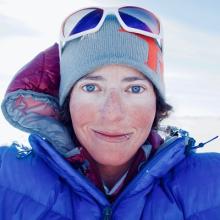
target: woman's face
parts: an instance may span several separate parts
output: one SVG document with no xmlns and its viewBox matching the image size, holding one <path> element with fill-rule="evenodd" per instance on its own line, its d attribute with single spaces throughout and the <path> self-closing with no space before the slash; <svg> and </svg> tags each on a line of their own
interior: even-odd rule
<svg viewBox="0 0 220 220">
<path fill-rule="evenodd" d="M 117 166 L 125 164 L 134 156 L 140 146 L 144 143 L 148 136 L 154 120 L 156 109 L 156 97 L 151 83 L 145 78 L 143 74 L 136 70 L 126 66 L 113 64 L 102 67 L 91 73 L 77 82 L 72 91 L 70 101 L 70 111 L 73 127 L 77 137 L 80 142 L 87 150 L 96 162 L 103 165 Z"/>
</svg>

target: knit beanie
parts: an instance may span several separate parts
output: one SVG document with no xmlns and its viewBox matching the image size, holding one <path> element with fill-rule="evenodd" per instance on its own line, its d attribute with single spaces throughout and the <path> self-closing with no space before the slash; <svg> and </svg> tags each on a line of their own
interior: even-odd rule
<svg viewBox="0 0 220 220">
<path fill-rule="evenodd" d="M 125 31 L 120 25 L 115 16 L 109 14 L 106 18 L 101 28 L 98 32 L 92 33 L 73 40 L 66 43 L 62 51 L 60 59 L 60 67 L 61 79 L 59 93 L 59 101 L 61 106 L 62 106 L 67 96 L 76 82 L 81 78 L 91 72 L 104 65 L 113 64 L 119 64 L 131 67 L 143 73 L 151 82 L 157 90 L 159 95 L 163 98 L 165 97 L 163 74 L 163 63 L 162 52 L 155 39 L 145 36 Z"/>
</svg>

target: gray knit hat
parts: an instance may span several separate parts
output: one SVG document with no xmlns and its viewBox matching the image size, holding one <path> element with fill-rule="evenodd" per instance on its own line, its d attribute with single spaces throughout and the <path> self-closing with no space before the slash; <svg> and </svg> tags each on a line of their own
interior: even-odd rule
<svg viewBox="0 0 220 220">
<path fill-rule="evenodd" d="M 149 37 L 138 34 L 130 33 L 122 29 L 115 16 L 108 15 L 103 25 L 99 31 L 95 33 L 89 34 L 71 41 L 67 42 L 63 49 L 61 56 L 60 63 L 61 78 L 59 94 L 60 96 L 60 105 L 62 106 L 68 94 L 76 81 L 87 74 L 92 72 L 103 65 L 114 64 L 123 64 L 134 68 L 143 73 L 152 83 L 158 91 L 161 97 L 165 97 L 163 77 L 163 62 L 162 53 L 155 40 Z"/>
</svg>

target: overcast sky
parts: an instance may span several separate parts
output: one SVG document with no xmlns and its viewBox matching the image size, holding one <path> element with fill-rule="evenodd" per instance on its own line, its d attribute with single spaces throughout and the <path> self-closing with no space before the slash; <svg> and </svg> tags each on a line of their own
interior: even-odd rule
<svg viewBox="0 0 220 220">
<path fill-rule="evenodd" d="M 198 1 L 186 0 L 187 1 L 173 0 L 166 1 L 158 0 L 131 1 L 83 0 L 77 1 L 64 0 L 60 1 L 46 0 L 40 0 L 36 1 L 24 0 L 15 1 L 11 0 L 0 0 L 0 48 L 1 54 L 0 77 L 1 84 L 0 91 L 0 100 L 2 100 L 8 84 L 15 73 L 26 63 L 42 50 L 48 47 L 58 40 L 60 24 L 66 16 L 76 9 L 86 6 L 103 6 L 103 1 L 105 6 L 110 6 L 122 4 L 133 4 L 146 7 L 156 13 L 162 21 L 164 31 L 165 51 L 164 55 L 165 63 L 165 77 L 167 96 L 168 101 L 173 105 L 175 109 L 174 116 L 201 116 L 220 117 L 220 61 L 220 48 L 219 44 L 220 34 L 220 16 L 219 12 L 220 8 L 220 1 L 215 0 L 209 1 L 202 0 Z M 4 120 L 0 113 L 0 124 L 4 126 L 7 133 L 11 133 L 12 129 Z M 5 136 L 3 134 L 0 138 L 0 143 Z"/>
</svg>

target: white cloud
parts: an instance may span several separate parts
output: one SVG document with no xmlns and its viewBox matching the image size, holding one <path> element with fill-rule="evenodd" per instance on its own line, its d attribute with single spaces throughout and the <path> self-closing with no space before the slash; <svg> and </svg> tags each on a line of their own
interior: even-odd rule
<svg viewBox="0 0 220 220">
<path fill-rule="evenodd" d="M 40 33 L 33 28 L 29 26 L 23 22 L 11 17 L 0 14 L 0 27 L 4 27 L 3 31 L 0 32 L 0 37 L 3 38 L 14 37 L 15 33 L 17 38 L 18 35 L 19 36 L 35 36 L 35 37 Z"/>
<path fill-rule="evenodd" d="M 220 67 L 219 59 L 220 55 L 219 36 L 217 33 L 206 32 L 194 26 L 186 25 L 166 17 L 161 20 L 163 20 L 165 35 L 165 78 L 168 100 L 174 105 L 176 115 L 187 115 L 202 116 L 206 115 L 213 116 L 219 116 L 220 102 L 219 103 L 220 91 L 219 87 L 220 83 L 220 77 L 219 73 Z"/>
<path fill-rule="evenodd" d="M 172 70 L 172 67 L 181 67 L 181 70 L 184 70 L 185 73 L 191 74 L 204 73 L 202 74 L 218 73 L 220 68 L 219 57 L 220 57 L 220 53 L 219 34 L 216 33 L 206 32 L 204 30 L 198 29 L 194 26 L 187 26 L 181 23 L 178 23 L 173 20 L 168 20 L 167 18 L 163 18 L 165 30 L 165 50 L 166 62 Z"/>
<path fill-rule="evenodd" d="M 124 5 L 137 5 L 141 6 L 142 4 L 142 7 L 145 2 L 146 4 L 146 2 L 142 0 L 136 1 L 138 0 L 104 0 L 106 1 L 100 0 L 91 0 L 91 5 L 95 5 L 105 7 L 121 6 Z"/>
</svg>

